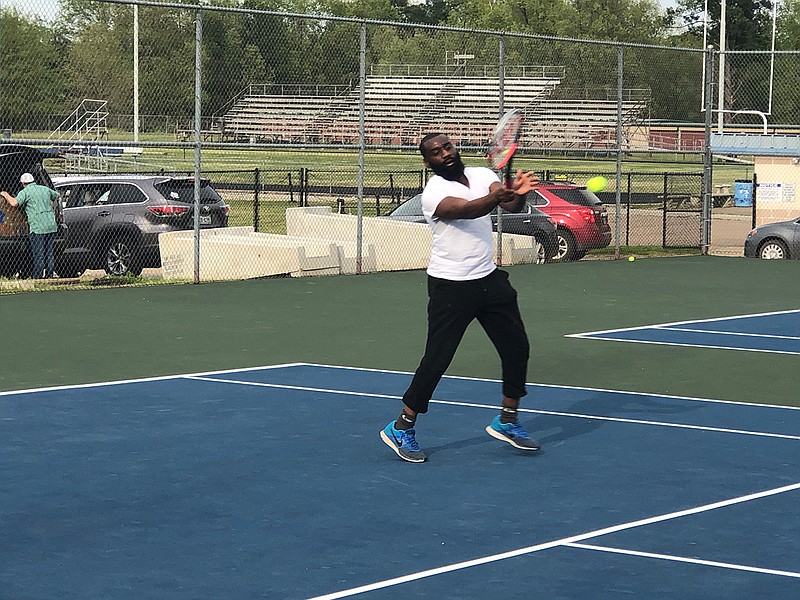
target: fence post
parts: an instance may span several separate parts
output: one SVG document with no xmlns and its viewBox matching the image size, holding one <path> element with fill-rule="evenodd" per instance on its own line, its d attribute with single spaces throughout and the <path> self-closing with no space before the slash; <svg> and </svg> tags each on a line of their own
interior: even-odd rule
<svg viewBox="0 0 800 600">
<path fill-rule="evenodd" d="M 667 228 L 667 205 L 668 183 L 668 175 L 665 171 L 663 178 L 663 186 L 662 209 L 662 248 L 666 248 Z"/>
<path fill-rule="evenodd" d="M 201 113 L 202 107 L 201 103 L 202 79 L 202 12 L 197 9 L 195 19 L 195 59 L 194 122 L 194 232 L 195 239 L 194 258 L 194 284 L 200 283 L 200 191 L 201 183 L 200 179 L 201 167 Z"/>
<path fill-rule="evenodd" d="M 260 217 L 259 219 L 260 197 L 260 169 L 255 167 L 254 174 L 254 231 L 259 232 L 259 225 Z"/>
<path fill-rule="evenodd" d="M 366 85 L 366 23 L 362 22 L 360 29 L 359 72 L 359 143 L 358 166 L 358 198 L 356 248 L 356 256 L 355 273 L 358 275 L 362 274 L 363 215 L 364 168 L 365 145 L 366 141 L 365 137 Z"/>
<path fill-rule="evenodd" d="M 623 46 L 619 45 L 617 55 L 617 107 L 616 142 L 617 149 L 616 158 L 616 170 L 615 179 L 616 183 L 615 204 L 615 258 L 620 259 L 621 203 L 621 190 L 622 150 L 622 144 L 623 94 Z"/>
<path fill-rule="evenodd" d="M 711 138 L 712 114 L 714 87 L 711 75 L 713 68 L 714 51 L 712 46 L 707 46 L 705 57 L 706 86 L 705 93 L 705 107 L 704 150 L 704 165 L 703 174 L 704 180 L 703 203 L 703 221 L 701 233 L 701 254 L 706 256 L 709 252 L 711 233 L 711 209 L 713 202 L 713 157 L 711 149 Z"/>
<path fill-rule="evenodd" d="M 498 72 L 499 94 L 498 119 L 502 117 L 504 110 L 504 92 L 505 70 L 505 49 L 504 36 L 499 36 L 499 59 Z M 503 266 L 503 229 L 502 225 L 503 221 L 503 208 L 497 205 L 497 223 L 496 230 L 497 234 L 496 245 L 496 263 Z"/>
<path fill-rule="evenodd" d="M 629 239 L 630 229 L 631 203 L 632 174 L 628 172 L 627 179 L 627 198 L 626 221 L 626 237 L 625 244 L 626 246 L 630 245 Z"/>
<path fill-rule="evenodd" d="M 751 228 L 755 230 L 757 223 L 756 217 L 757 213 L 757 175 L 754 170 L 752 178 L 752 207 Z"/>
</svg>

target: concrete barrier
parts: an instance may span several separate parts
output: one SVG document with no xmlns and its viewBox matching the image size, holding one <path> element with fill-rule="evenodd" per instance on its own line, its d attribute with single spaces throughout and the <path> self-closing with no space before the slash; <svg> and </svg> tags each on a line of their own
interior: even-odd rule
<svg viewBox="0 0 800 600">
<path fill-rule="evenodd" d="M 362 244 L 374 247 L 376 270 L 383 271 L 418 269 L 426 268 L 429 260 L 432 238 L 430 230 L 426 224 L 402 222 L 378 217 L 363 217 L 362 222 Z M 354 243 L 357 238 L 358 216 L 333 213 L 330 207 L 300 207 L 287 209 L 286 214 L 287 234 L 304 237 L 333 240 L 337 243 Z"/>
<path fill-rule="evenodd" d="M 432 234 L 428 225 L 424 223 L 412 223 L 377 217 L 363 217 L 362 222 L 362 244 L 374 248 L 377 271 L 407 270 L 427 268 L 431 252 Z M 286 209 L 287 234 L 300 237 L 334 240 L 337 244 L 356 241 L 358 216 L 333 213 L 331 207 L 298 207 Z M 503 234 L 502 265 L 525 264 L 536 262 L 538 248 L 533 237 L 521 235 Z M 494 238 L 497 248 L 497 237 L 495 233 Z"/>
<path fill-rule="evenodd" d="M 200 278 L 204 280 L 235 280 L 287 274 L 299 276 L 340 274 L 342 272 L 340 251 L 335 244 L 315 239 L 303 239 L 287 236 L 254 232 L 252 227 L 233 227 L 200 230 Z M 192 230 L 159 234 L 159 244 L 164 278 L 192 279 L 194 275 L 194 262 L 195 248 L 194 233 Z"/>
<path fill-rule="evenodd" d="M 283 235 L 255 232 L 252 226 L 207 229 L 200 230 L 200 279 L 205 281 L 247 279 L 288 274 L 295 277 L 316 275 L 353 274 L 357 272 L 357 216 L 334 214 L 329 207 L 289 208 L 286 213 L 288 235 Z M 432 235 L 427 224 L 401 222 L 383 218 L 365 217 L 363 221 L 362 252 L 360 271 L 365 272 L 423 269 L 427 267 L 431 251 Z M 163 278 L 193 280 L 195 248 L 194 230 L 159 234 Z M 533 237 L 505 234 L 503 238 L 502 265 L 534 263 L 538 252 Z"/>
</svg>

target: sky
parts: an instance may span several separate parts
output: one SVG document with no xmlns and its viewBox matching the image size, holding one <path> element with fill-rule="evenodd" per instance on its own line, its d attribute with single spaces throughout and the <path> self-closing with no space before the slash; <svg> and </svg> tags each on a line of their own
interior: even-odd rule
<svg viewBox="0 0 800 600">
<path fill-rule="evenodd" d="M 0 7 L 4 7 L 13 6 L 17 8 L 22 12 L 26 14 L 39 16 L 47 20 L 52 20 L 56 13 L 58 6 L 57 0 L 0 0 Z"/>
</svg>

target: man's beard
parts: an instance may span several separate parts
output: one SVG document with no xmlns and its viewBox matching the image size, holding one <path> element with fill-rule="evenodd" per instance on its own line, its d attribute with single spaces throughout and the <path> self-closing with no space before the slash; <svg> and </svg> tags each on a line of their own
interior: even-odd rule
<svg viewBox="0 0 800 600">
<path fill-rule="evenodd" d="M 465 166 L 459 154 L 454 157 L 454 162 L 450 165 L 441 164 L 439 165 L 430 165 L 432 171 L 436 174 L 448 180 L 455 181 L 463 177 Z"/>
</svg>

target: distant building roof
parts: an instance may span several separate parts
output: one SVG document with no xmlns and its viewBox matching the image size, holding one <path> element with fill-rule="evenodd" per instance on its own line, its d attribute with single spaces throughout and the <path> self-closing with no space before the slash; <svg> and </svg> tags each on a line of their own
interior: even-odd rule
<svg viewBox="0 0 800 600">
<path fill-rule="evenodd" d="M 713 133 L 711 139 L 711 148 L 714 153 L 783 156 L 800 156 L 800 136 L 794 135 L 747 134 L 739 133 L 723 134 Z"/>
</svg>

